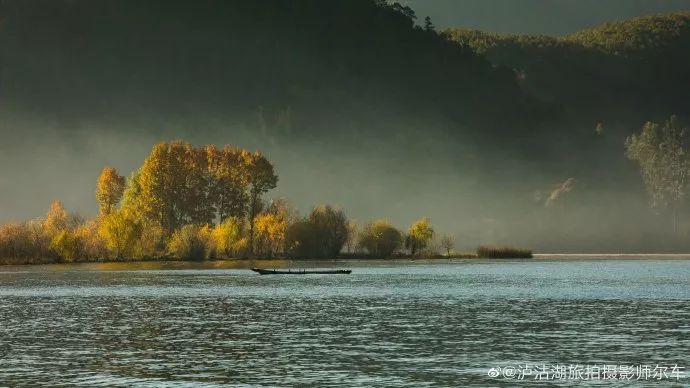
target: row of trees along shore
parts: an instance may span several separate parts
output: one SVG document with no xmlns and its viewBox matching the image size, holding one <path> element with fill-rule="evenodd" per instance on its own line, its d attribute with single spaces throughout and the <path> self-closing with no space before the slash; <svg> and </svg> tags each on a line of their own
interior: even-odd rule
<svg viewBox="0 0 690 388">
<path fill-rule="evenodd" d="M 97 182 L 98 217 L 90 220 L 67 212 L 59 201 L 54 201 L 44 218 L 0 225 L 0 264 L 177 258 L 182 259 L 247 258 L 293 257 L 300 258 L 333 258 L 346 252 L 351 255 L 384 258 L 397 254 L 435 256 L 442 250 L 449 257 L 454 244 L 452 238 L 444 236 L 438 240 L 426 217 L 414 222 L 405 233 L 383 220 L 376 220 L 359 227 L 348 219 L 342 211 L 327 205 L 316 207 L 303 219 L 284 199 L 265 201 L 263 195 L 276 187 L 278 180 L 272 164 L 262 154 L 228 146 L 218 148 L 212 145 L 195 147 L 180 140 L 155 144 L 141 167 L 127 179 L 110 167 L 104 168 Z M 679 213 L 686 210 L 690 181 L 690 130 L 682 126 L 677 117 L 673 116 L 662 124 L 649 122 L 625 141 L 626 156 L 637 164 L 653 208 L 660 213 L 671 214 L 673 232 L 677 234 Z M 479 247 L 476 256 L 502 258 L 531 257 L 531 251 L 508 247 Z"/>
<path fill-rule="evenodd" d="M 110 167 L 104 168 L 97 182 L 96 196 L 99 206 L 99 215 L 91 220 L 67 211 L 59 201 L 53 202 L 44 218 L 0 225 L 0 262 L 6 264 L 114 260 L 159 259 L 171 258 L 190 259 L 295 257 L 300 258 L 333 258 L 345 252 L 351 255 L 384 258 L 400 253 L 431 256 L 442 250 L 449 256 L 453 247 L 453 239 L 446 235 L 436 241 L 434 231 L 426 217 L 415 222 L 403 233 L 385 220 L 376 220 L 360 227 L 348 219 L 342 211 L 327 205 L 316 207 L 303 219 L 284 199 L 265 201 L 263 196 L 277 185 L 278 178 L 270 161 L 260 153 L 227 146 L 220 148 L 211 145 L 196 147 L 181 141 L 157 143 L 140 168 L 127 179 Z"/>
<path fill-rule="evenodd" d="M 100 214 L 92 220 L 68 213 L 59 201 L 53 202 L 44 218 L 0 225 L 0 264 L 170 258 L 189 259 L 296 257 L 301 258 L 333 258 L 345 251 L 353 255 L 383 258 L 399 253 L 434 256 L 442 249 L 449 257 L 454 244 L 452 238 L 444 236 L 434 245 L 435 233 L 426 217 L 414 222 L 405 234 L 384 220 L 373 221 L 359 228 L 342 211 L 329 206 L 318 206 L 303 218 L 283 199 L 264 201 L 263 196 L 277 185 L 278 178 L 271 163 L 262 154 L 228 146 L 219 149 L 212 145 L 196 147 L 181 141 L 157 143 L 140 168 L 126 179 L 111 167 L 104 168 L 97 182 L 96 196 Z M 677 233 L 679 212 L 687 209 L 687 199 L 690 188 L 690 132 L 674 115 L 661 125 L 650 121 L 625 141 L 626 156 L 637 164 L 654 210 L 671 215 L 674 234 Z M 481 257 L 531 257 L 531 251 L 507 247 L 480 247 L 476 254 Z"/>
</svg>

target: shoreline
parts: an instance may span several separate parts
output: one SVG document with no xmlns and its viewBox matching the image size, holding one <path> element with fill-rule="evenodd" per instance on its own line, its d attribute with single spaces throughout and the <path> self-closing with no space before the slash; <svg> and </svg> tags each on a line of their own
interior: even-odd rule
<svg viewBox="0 0 690 388">
<path fill-rule="evenodd" d="M 394 264 L 427 265 L 436 264 L 473 264 L 485 263 L 489 264 L 508 263 L 573 261 L 641 260 L 659 261 L 690 260 L 690 253 L 658 254 L 641 254 L 535 254 L 533 258 L 520 259 L 470 258 L 421 258 L 399 257 L 384 259 L 354 258 L 316 259 L 297 259 L 289 258 L 269 259 L 265 258 L 253 259 L 231 259 L 196 261 L 175 259 L 155 260 L 109 261 L 74 262 L 69 263 L 5 264 L 0 265 L 0 272 L 6 269 L 33 268 L 53 268 L 57 270 L 144 270 L 185 269 L 189 270 L 220 269 L 248 269 L 253 267 L 284 268 L 296 267 L 303 268 L 329 268 L 339 266 L 351 266 L 355 267 L 374 266 L 384 266 Z"/>
</svg>

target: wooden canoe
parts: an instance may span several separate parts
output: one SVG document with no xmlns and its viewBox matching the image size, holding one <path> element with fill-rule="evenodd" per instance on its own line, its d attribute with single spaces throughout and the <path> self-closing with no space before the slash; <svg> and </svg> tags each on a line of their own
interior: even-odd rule
<svg viewBox="0 0 690 388">
<path fill-rule="evenodd" d="M 294 275 L 317 274 L 349 274 L 353 271 L 349 270 L 309 270 L 299 269 L 291 270 L 293 269 L 281 270 L 271 269 L 255 268 L 251 268 L 251 270 L 260 274 L 261 275 Z"/>
</svg>

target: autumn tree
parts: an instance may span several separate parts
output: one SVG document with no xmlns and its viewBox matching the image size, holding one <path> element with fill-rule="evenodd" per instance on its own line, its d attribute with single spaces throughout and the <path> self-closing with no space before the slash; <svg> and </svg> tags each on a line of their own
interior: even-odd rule
<svg viewBox="0 0 690 388">
<path fill-rule="evenodd" d="M 179 190 L 184 184 L 184 178 L 180 160 L 175 161 L 177 152 L 180 147 L 180 143 L 157 143 L 152 149 L 139 171 L 138 178 L 139 191 L 137 200 L 144 217 L 153 220 L 162 226 L 166 233 L 171 233 L 177 226 L 178 214 L 180 210 L 179 201 L 180 201 Z"/>
<path fill-rule="evenodd" d="M 43 224 L 46 232 L 49 236 L 53 236 L 62 231 L 67 229 L 69 220 L 67 211 L 60 200 L 54 200 L 51 204 L 47 213 Z"/>
<path fill-rule="evenodd" d="M 249 238 L 250 246 L 249 248 L 250 254 L 254 255 L 254 247 L 255 219 L 261 208 L 261 195 L 276 187 L 278 177 L 275 175 L 273 165 L 260 153 L 247 153 L 243 156 L 247 167 L 247 175 L 249 187 Z"/>
<path fill-rule="evenodd" d="M 50 237 L 46 229 L 44 220 L 40 219 L 29 220 L 26 224 L 26 226 L 30 243 L 35 248 L 36 256 L 40 258 L 48 257 L 49 253 Z"/>
<path fill-rule="evenodd" d="M 405 247 L 409 250 L 411 255 L 414 255 L 421 250 L 427 247 L 434 235 L 434 231 L 430 226 L 428 218 L 422 218 L 412 224 L 409 228 L 406 236 L 405 237 Z"/>
<path fill-rule="evenodd" d="M 249 183 L 249 166 L 247 162 L 250 160 L 249 153 L 243 150 L 239 150 L 229 146 L 225 146 L 221 151 L 214 148 L 208 148 L 207 152 L 210 162 L 210 168 L 213 174 L 214 180 L 211 188 L 212 192 L 211 197 L 213 198 L 220 222 L 222 222 L 228 217 L 244 218 L 247 213 L 248 194 L 247 190 Z"/>
<path fill-rule="evenodd" d="M 228 258 L 242 256 L 248 247 L 248 239 L 245 233 L 245 227 L 242 219 L 234 217 L 228 217 L 221 223 L 220 223 L 212 230 L 211 235 L 212 240 L 218 255 Z"/>
<path fill-rule="evenodd" d="M 103 258 L 107 257 L 107 248 L 104 241 L 101 237 L 99 231 L 101 219 L 97 218 L 98 219 L 93 219 L 86 222 L 75 229 L 74 234 L 81 240 L 82 246 L 81 245 L 82 250 L 80 253 L 82 259 L 86 259 Z"/>
<path fill-rule="evenodd" d="M 187 224 L 211 225 L 218 219 L 221 223 L 228 217 L 242 218 L 249 213 L 250 249 L 253 240 L 254 220 L 260 209 L 262 195 L 276 186 L 277 178 L 269 161 L 259 153 L 252 153 L 227 146 L 220 150 L 211 145 L 196 149 L 186 142 L 174 141 L 156 144 L 149 155 L 125 194 L 125 205 L 133 204 L 145 219 L 154 221 L 161 226 L 167 235 Z"/>
<path fill-rule="evenodd" d="M 385 258 L 391 256 L 395 251 L 399 249 L 402 243 L 402 234 L 398 230 L 385 220 L 378 220 L 365 225 L 360 234 L 358 243 L 360 247 L 366 250 L 371 256 L 379 258 Z"/>
<path fill-rule="evenodd" d="M 116 259 L 121 259 L 131 257 L 135 251 L 136 245 L 140 238 L 143 230 L 141 221 L 134 216 L 129 209 L 119 209 L 102 218 L 98 231 L 106 246 L 113 254 Z"/>
<path fill-rule="evenodd" d="M 158 223 L 167 234 L 188 223 L 210 222 L 213 217 L 213 213 L 207 199 L 206 186 L 204 179 L 204 174 L 207 167 L 205 157 L 196 149 L 187 143 L 178 141 L 160 143 L 155 145 L 139 171 L 137 183 L 138 196 L 137 201 L 143 216 Z"/>
<path fill-rule="evenodd" d="M 277 253 L 282 253 L 286 252 L 286 238 L 288 227 L 297 220 L 297 213 L 285 199 L 278 199 L 272 201 L 264 206 L 265 210 L 256 217 L 255 224 L 256 224 L 255 243 L 256 253 L 270 257 Z"/>
<path fill-rule="evenodd" d="M 207 225 L 202 226 L 191 224 L 184 226 L 174 232 L 168 244 L 168 248 L 170 252 L 177 257 L 182 259 L 201 260 L 211 258 L 213 252 L 210 248 L 211 230 Z"/>
<path fill-rule="evenodd" d="M 102 171 L 98 179 L 97 186 L 96 195 L 101 215 L 108 215 L 116 208 L 122 197 L 125 187 L 125 178 L 119 175 L 115 169 L 111 167 L 105 167 Z"/>
<path fill-rule="evenodd" d="M 70 230 L 61 230 L 51 239 L 50 247 L 57 255 L 65 261 L 70 262 L 74 261 L 80 257 L 84 251 L 85 243 L 83 236 Z"/>
<path fill-rule="evenodd" d="M 637 163 L 640 169 L 641 177 L 650 196 L 651 207 L 658 209 L 669 209 L 672 213 L 674 233 L 677 231 L 677 214 L 679 209 L 685 201 L 688 191 L 688 174 L 690 170 L 690 146 L 687 128 L 683 128 L 676 117 L 672 116 L 663 126 L 652 122 L 646 122 L 639 134 L 634 134 L 625 140 L 626 156 Z"/>
</svg>

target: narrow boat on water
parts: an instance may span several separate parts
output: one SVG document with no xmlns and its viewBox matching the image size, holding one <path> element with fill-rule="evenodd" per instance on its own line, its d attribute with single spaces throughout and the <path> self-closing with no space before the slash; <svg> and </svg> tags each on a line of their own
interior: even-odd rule
<svg viewBox="0 0 690 388">
<path fill-rule="evenodd" d="M 269 269 L 255 268 L 251 268 L 251 270 L 260 274 L 261 275 L 269 275 L 273 274 L 278 275 L 294 275 L 317 274 L 349 274 L 353 271 L 349 270 L 311 270 L 297 269 L 293 270 L 291 269 L 283 270 Z"/>
</svg>

